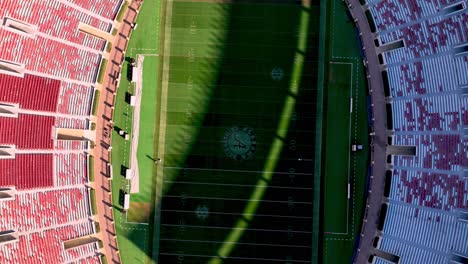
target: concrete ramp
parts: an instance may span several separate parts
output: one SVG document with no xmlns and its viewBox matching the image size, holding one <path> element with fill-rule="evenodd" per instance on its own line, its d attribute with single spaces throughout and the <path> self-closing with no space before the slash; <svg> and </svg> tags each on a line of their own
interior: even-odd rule
<svg viewBox="0 0 468 264">
<path fill-rule="evenodd" d="M 63 244 L 64 249 L 67 250 L 81 246 L 88 244 L 94 243 L 99 241 L 100 239 L 92 235 L 88 235 L 88 236 L 79 237 L 77 238 L 64 241 Z"/>
<path fill-rule="evenodd" d="M 89 25 L 84 23 L 80 22 L 78 26 L 78 30 L 82 32 L 86 33 L 95 37 L 103 39 L 109 42 L 112 42 L 114 38 L 115 37 L 111 34 Z"/>
<path fill-rule="evenodd" d="M 70 140 L 89 141 L 95 141 L 95 131 L 76 129 L 60 128 L 56 128 L 56 139 L 59 140 Z"/>
</svg>

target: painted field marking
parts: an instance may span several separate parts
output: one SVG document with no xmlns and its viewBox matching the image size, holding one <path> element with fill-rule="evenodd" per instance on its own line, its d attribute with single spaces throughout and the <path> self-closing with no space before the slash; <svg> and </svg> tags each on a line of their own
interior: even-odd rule
<svg viewBox="0 0 468 264">
<path fill-rule="evenodd" d="M 310 248 L 310 246 L 300 245 L 291 245 L 275 244 L 255 243 L 247 243 L 234 241 L 226 241 L 206 240 L 198 240 L 180 239 L 164 238 L 159 239 L 162 240 L 167 241 L 186 242 L 207 243 L 212 243 L 219 244 L 226 243 L 240 245 L 264 246 L 278 247 L 303 248 Z"/>
<path fill-rule="evenodd" d="M 296 204 L 304 204 L 311 205 L 314 203 L 310 202 L 301 202 L 293 201 L 295 202 L 285 201 L 265 200 L 259 200 L 241 199 L 235 198 L 215 197 L 209 197 L 195 196 L 175 195 L 165 195 L 165 197 L 173 198 L 177 198 L 196 199 L 213 200 L 217 200 L 236 201 L 253 201 L 258 202 L 277 203 L 284 203 L 291 204 L 289 203 Z"/>
<path fill-rule="evenodd" d="M 238 184 L 224 184 L 220 183 L 200 182 L 188 182 L 178 181 L 164 180 L 165 183 L 175 183 L 179 184 L 198 185 L 205 185 L 234 187 L 249 187 L 268 188 L 286 189 L 301 190 L 311 190 L 314 188 L 300 187 L 294 187 L 274 186 L 260 186 L 256 185 Z"/>
<path fill-rule="evenodd" d="M 287 172 L 283 172 L 263 171 L 256 171 L 244 170 L 224 169 L 220 169 L 202 168 L 178 167 L 174 167 L 166 166 L 168 167 L 164 167 L 164 169 L 168 169 L 185 170 L 207 171 L 214 171 L 227 172 L 246 173 L 254 173 L 265 174 L 263 173 L 272 174 L 288 174 L 301 175 L 312 176 L 315 174 L 307 173 L 299 173 L 293 172 L 295 173 Z"/>
<path fill-rule="evenodd" d="M 292 230 L 272 229 L 251 228 L 237 227 L 227 227 L 213 226 L 193 225 L 188 225 L 182 224 L 184 225 L 176 224 L 161 224 L 161 226 L 178 227 L 202 228 L 209 229 L 234 230 L 238 230 L 259 231 L 267 232 L 294 233 L 304 233 L 309 234 L 313 233 L 309 231 L 297 230 Z"/>
<path fill-rule="evenodd" d="M 280 215 L 260 214 L 253 214 L 240 212 L 236 213 L 219 212 L 215 211 L 211 211 L 208 213 L 215 215 L 244 215 L 260 217 L 275 217 L 279 218 L 298 219 L 310 219 L 314 217 L 302 216 L 296 216 Z M 166 209 L 161 209 L 161 212 L 168 212 L 187 213 L 195 213 L 198 211 L 194 210 L 186 210 Z"/>
<path fill-rule="evenodd" d="M 180 260 L 180 258 L 185 256 L 190 257 L 194 257 L 213 258 L 217 258 L 220 256 L 210 255 L 188 254 L 180 253 L 160 253 L 160 255 L 177 256 L 179 257 L 178 259 Z M 231 257 L 227 256 L 229 257 L 223 257 L 223 259 L 233 259 L 246 260 L 265 261 L 274 261 L 283 262 L 286 260 L 284 259 L 275 259 L 259 258 L 255 258 L 235 257 Z M 298 260 L 288 259 L 286 263 L 310 263 L 310 261 L 306 261 Z"/>
</svg>

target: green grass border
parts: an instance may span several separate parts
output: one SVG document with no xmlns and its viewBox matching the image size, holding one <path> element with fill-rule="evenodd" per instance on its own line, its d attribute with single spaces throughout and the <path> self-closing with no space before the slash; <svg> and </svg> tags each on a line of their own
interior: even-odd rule
<svg viewBox="0 0 468 264">
<path fill-rule="evenodd" d="M 88 178 L 89 182 L 93 182 L 95 181 L 94 168 L 94 156 L 89 156 L 88 161 Z"/>
<path fill-rule="evenodd" d="M 97 110 L 99 102 L 100 95 L 100 91 L 96 89 L 94 93 L 92 109 L 92 115 L 96 116 L 95 115 L 97 114 Z"/>
<path fill-rule="evenodd" d="M 101 263 L 104 264 L 108 264 L 107 257 L 105 255 L 101 255 Z"/>
<path fill-rule="evenodd" d="M 116 19 L 118 22 L 122 22 L 124 14 L 127 9 L 129 5 L 129 3 L 125 0 L 124 1 L 124 2 L 121 7 L 117 16 L 116 15 Z"/>
<path fill-rule="evenodd" d="M 92 215 L 97 215 L 97 209 L 96 200 L 96 196 L 95 189 L 91 188 L 90 191 L 90 199 L 91 209 Z"/>
<path fill-rule="evenodd" d="M 107 66 L 108 60 L 105 58 L 103 58 L 101 64 L 99 71 L 98 77 L 97 80 L 98 83 L 101 84 L 104 76 L 105 71 Z"/>
<path fill-rule="evenodd" d="M 110 52 L 112 49 L 112 43 L 111 42 L 107 42 L 106 48 L 106 52 L 110 53 Z"/>
</svg>

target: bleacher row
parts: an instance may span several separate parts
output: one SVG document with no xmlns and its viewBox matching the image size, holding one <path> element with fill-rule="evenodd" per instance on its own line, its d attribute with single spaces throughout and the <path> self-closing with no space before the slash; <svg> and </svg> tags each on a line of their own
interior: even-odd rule
<svg viewBox="0 0 468 264">
<path fill-rule="evenodd" d="M 19 114 L 18 118 L 14 118 L 0 117 L 0 127 L 2 128 L 0 131 L 0 144 L 7 145 L 16 145 L 16 149 L 53 149 L 52 131 L 54 126 L 60 128 L 84 129 L 88 129 L 89 121 L 87 120 L 72 118 L 57 117 L 57 118 L 46 116 L 23 114 Z M 78 146 L 83 145 L 83 143 L 76 143 L 73 145 Z"/>
<path fill-rule="evenodd" d="M 457 71 L 462 72 L 464 68 L 468 70 L 468 66 L 462 63 L 457 64 L 458 70 L 453 63 L 452 55 L 448 54 L 410 63 L 391 66 L 387 68 L 391 90 L 391 96 L 394 97 L 410 96 L 454 91 L 458 88 Z M 435 71 L 441 74 L 434 74 Z"/>
<path fill-rule="evenodd" d="M 449 52 L 454 46 L 468 41 L 468 30 L 465 25 L 468 23 L 468 14 L 461 13 L 456 15 L 447 17 L 435 17 L 428 20 L 386 33 L 380 34 L 380 38 L 384 44 L 401 39 L 405 40 L 406 47 L 385 52 L 384 56 L 388 64 L 392 64 L 426 56 L 430 56 L 438 53 Z"/>
<path fill-rule="evenodd" d="M 468 84 L 468 56 L 454 54 L 453 47 L 468 42 L 468 14 L 467 9 L 448 15 L 444 14 L 443 8 L 450 5 L 464 0 L 367 0 L 368 7 L 377 30 L 377 35 L 383 44 L 403 39 L 405 43 L 405 47 L 382 53 L 388 76 L 388 85 L 390 90 L 393 130 L 392 145 L 416 146 L 416 156 L 393 155 L 391 160 L 392 170 L 390 183 L 389 204 L 384 223 L 380 249 L 399 256 L 401 264 L 428 263 L 448 263 L 452 252 L 457 252 L 467 256 L 468 224 L 457 219 L 457 211 L 468 209 L 468 180 L 462 176 L 462 169 L 468 167 L 468 139 L 463 138 L 462 127 L 468 124 L 468 98 L 461 97 L 460 88 Z M 387 263 L 381 259 L 377 259 L 375 263 Z"/>
<path fill-rule="evenodd" d="M 54 112 L 57 105 L 57 100 L 59 95 L 60 81 L 43 77 L 27 74 L 22 78 L 1 74 L 0 77 L 0 102 L 5 103 L 19 104 L 19 108 L 23 109 L 43 111 Z"/>
<path fill-rule="evenodd" d="M 52 127 L 54 124 L 54 118 L 52 117 L 35 115 L 19 114 L 18 118 L 12 118 L 0 117 L 0 127 L 2 128 L 0 131 L 0 144 L 16 145 L 16 149 L 51 149 L 53 145 L 52 134 Z"/>
<path fill-rule="evenodd" d="M 48 228 L 85 219 L 87 219 L 91 214 L 89 206 L 88 191 L 84 186 L 79 188 L 42 190 L 38 190 L 33 192 L 19 192 L 14 200 L 4 201 L 0 201 L 0 230 L 15 230 L 19 232 L 32 232 L 39 229 Z"/>
<path fill-rule="evenodd" d="M 65 78 L 93 83 L 96 77 L 101 58 L 101 55 L 87 51 L 50 39 L 39 36 L 35 38 L 31 38 L 11 32 L 0 27 L 0 39 L 3 39 L 0 43 L 0 59 L 11 61 L 21 64 L 25 64 L 25 69 L 51 75 L 61 78 Z"/>
<path fill-rule="evenodd" d="M 394 28 L 411 22 L 419 19 L 431 16 L 439 12 L 443 7 L 458 1 L 456 0 L 445 0 L 441 1 L 425 0 L 416 1 L 412 0 L 368 0 L 370 11 L 376 23 L 376 26 L 380 32 Z"/>
<path fill-rule="evenodd" d="M 376 257 L 374 263 L 375 264 L 394 264 L 394 262 L 388 261 L 384 259 Z"/>
<path fill-rule="evenodd" d="M 59 98 L 57 106 L 57 112 L 65 114 L 86 116 L 90 115 L 94 90 L 92 87 L 65 82 L 62 82 Z"/>
<path fill-rule="evenodd" d="M 7 17 L 21 21 L 38 27 L 38 31 L 57 38 L 65 40 L 97 50 L 102 50 L 106 41 L 81 32 L 77 29 L 80 22 L 90 25 L 106 32 L 110 32 L 111 24 L 102 20 L 98 19 L 55 0 L 50 1 L 36 0 L 19 0 L 17 1 L 0 1 L 0 17 Z"/>
<path fill-rule="evenodd" d="M 62 128 L 79 129 L 88 129 L 89 121 L 81 119 L 71 118 L 70 118 L 59 117 L 55 118 L 55 126 L 58 127 Z"/>
<path fill-rule="evenodd" d="M 455 59 L 455 63 L 458 75 L 458 80 L 460 84 L 467 84 L 468 86 L 468 76 L 466 73 L 468 69 L 468 55 L 463 55 L 465 56 L 456 56 Z"/>
<path fill-rule="evenodd" d="M 441 94 L 436 96 L 428 96 L 411 99 L 402 99 L 398 98 L 392 102 L 392 115 L 399 118 L 394 118 L 393 127 L 395 131 L 458 131 L 461 127 L 461 121 L 460 110 L 463 104 L 468 103 L 468 97 L 464 100 L 457 94 L 445 94 Z"/>
<path fill-rule="evenodd" d="M 448 212 L 420 207 L 407 206 L 405 203 L 399 203 L 391 200 L 388 207 L 387 216 L 385 220 L 385 224 L 383 230 L 384 238 L 387 237 L 400 240 L 405 243 L 410 244 L 433 251 L 446 252 L 457 251 L 466 255 L 468 254 L 468 247 L 466 247 L 466 239 L 468 236 L 468 224 L 458 220 L 456 214 Z M 404 262 L 407 263 L 443 263 L 441 262 L 422 262 L 419 259 L 419 262 Z"/>
<path fill-rule="evenodd" d="M 463 137 L 458 134 L 436 134 L 432 135 L 424 134 L 396 134 L 393 138 L 393 145 L 402 145 L 417 146 L 416 152 L 416 156 L 401 156 L 397 155 L 393 157 L 393 162 L 395 166 L 434 169 L 453 171 L 460 171 L 463 166 L 468 166 L 468 160 L 467 156 L 468 152 L 468 139 L 463 139 Z"/>
<path fill-rule="evenodd" d="M 448 258 L 446 255 L 437 253 L 432 250 L 425 249 L 413 244 L 407 243 L 403 241 L 390 238 L 384 236 L 380 245 L 380 249 L 394 254 L 400 257 L 400 263 L 403 264 L 435 263 L 433 264 L 437 264 L 448 263 Z"/>
<path fill-rule="evenodd" d="M 101 260 L 99 256 L 93 255 L 92 256 L 85 258 L 80 259 L 74 263 L 81 264 L 101 264 Z"/>
<path fill-rule="evenodd" d="M 74 115 L 86 116 L 90 115 L 91 108 L 94 91 L 92 87 L 71 83 L 33 75 L 27 74 L 23 78 L 0 74 L 0 98 L 0 102 L 4 103 L 19 104 L 19 109 L 53 112 L 57 111 L 58 113 Z"/>
<path fill-rule="evenodd" d="M 88 244 L 66 250 L 63 249 L 63 241 L 94 233 L 89 221 L 76 224 L 72 223 L 63 227 L 55 228 L 23 235 L 19 237 L 19 242 L 10 244 L 0 247 L 0 263 L 69 263 L 74 260 L 95 253 L 97 249 L 97 244 Z"/>
<path fill-rule="evenodd" d="M 0 159 L 0 187 L 5 186 L 14 186 L 18 189 L 26 189 L 44 187 L 53 185 L 53 155 L 49 154 L 18 154 L 15 159 Z"/>
<path fill-rule="evenodd" d="M 73 153 L 63 154 L 55 154 L 55 158 L 56 166 L 55 165 L 57 181 L 57 186 L 62 186 L 84 184 L 87 182 L 87 159 L 84 153 L 77 154 Z"/>
<path fill-rule="evenodd" d="M 81 141 L 71 141 L 61 140 L 57 140 L 56 139 L 54 148 L 58 150 L 74 150 L 83 149 L 83 150 L 87 149 L 87 142 Z"/>
<path fill-rule="evenodd" d="M 412 170 L 394 169 L 391 183 L 391 195 L 392 199 L 410 204 L 447 211 L 452 211 L 458 208 L 468 209 L 468 182 L 456 173 L 446 174 L 443 173 L 423 172 L 416 170 Z"/>
<path fill-rule="evenodd" d="M 77 0 L 67 0 L 67 1 L 72 3 L 85 9 L 89 10 L 95 14 L 99 15 L 106 18 L 111 19 L 113 20 L 116 16 L 119 9 L 124 0 L 103 0 L 99 1 Z"/>
</svg>

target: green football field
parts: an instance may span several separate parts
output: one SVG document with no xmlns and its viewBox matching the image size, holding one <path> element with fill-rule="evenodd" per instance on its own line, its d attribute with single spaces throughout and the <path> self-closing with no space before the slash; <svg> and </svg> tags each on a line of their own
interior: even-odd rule
<svg viewBox="0 0 468 264">
<path fill-rule="evenodd" d="M 161 263 L 277 263 L 281 261 L 288 263 L 309 262 L 317 256 L 318 230 L 312 228 L 317 225 L 319 211 L 314 202 L 314 191 L 319 192 L 319 174 L 315 174 L 316 144 L 317 116 L 317 88 L 319 6 L 304 6 L 296 4 L 249 3 L 221 3 L 217 1 L 167 1 L 162 82 L 158 156 L 162 159 L 157 169 L 158 195 L 163 199 L 156 206 L 158 242 L 154 242 L 153 255 Z"/>
<path fill-rule="evenodd" d="M 131 207 L 127 214 L 121 212 L 121 190 L 128 190 L 130 183 L 121 176 L 121 165 L 128 166 L 130 145 L 114 132 L 113 138 L 113 186 L 115 221 L 123 263 L 317 263 L 348 263 L 352 255 L 355 236 L 359 233 L 368 156 L 366 150 L 354 154 L 350 152 L 350 143 L 367 144 L 367 127 L 365 83 L 363 69 L 353 26 L 347 19 L 341 0 L 323 1 L 327 5 L 304 6 L 300 4 L 274 4 L 269 0 L 246 1 L 174 0 L 146 0 L 138 20 L 138 28 L 133 32 L 127 52 L 129 58 L 144 54 L 143 92 L 138 159 L 140 170 L 140 193 L 131 195 Z M 125 101 L 126 92 L 133 92 L 132 85 L 123 77 L 119 89 L 114 117 L 115 125 L 131 132 L 132 110 Z M 323 88 L 319 79 L 320 67 L 324 67 Z M 350 97 L 353 97 L 353 112 L 350 114 Z M 326 44 L 319 52 L 319 40 Z M 125 63 L 121 73 L 126 74 L 128 67 Z M 319 39 L 319 26 L 325 38 Z M 321 118 L 322 92 L 324 113 Z M 154 164 L 155 158 L 162 158 L 160 163 Z"/>
</svg>

